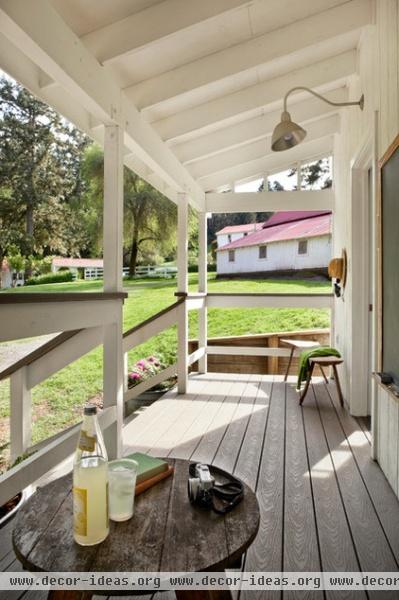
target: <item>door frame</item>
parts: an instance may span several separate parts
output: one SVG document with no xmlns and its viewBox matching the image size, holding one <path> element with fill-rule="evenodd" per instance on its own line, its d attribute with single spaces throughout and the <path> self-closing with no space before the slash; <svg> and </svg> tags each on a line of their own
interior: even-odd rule
<svg viewBox="0 0 399 600">
<path fill-rule="evenodd" d="M 361 141 L 350 165 L 351 187 L 351 247 L 350 251 L 352 292 L 351 319 L 351 362 L 350 385 L 350 405 L 351 413 L 355 416 L 365 416 L 371 413 L 372 421 L 372 428 L 375 432 L 375 388 L 373 383 L 371 387 L 371 405 L 369 411 L 368 402 L 368 382 L 367 378 L 372 376 L 370 372 L 370 354 L 372 358 L 371 371 L 376 369 L 376 261 L 375 255 L 376 247 L 376 223 L 375 219 L 376 197 L 377 167 L 378 154 L 377 149 L 377 125 L 378 113 L 375 111 L 370 129 Z M 369 198 L 369 189 L 368 172 L 370 168 L 372 173 L 371 198 Z M 370 319 L 369 312 L 370 296 L 373 313 L 370 332 Z M 372 260 L 372 268 L 370 271 L 369 260 L 370 255 Z M 372 242 L 373 254 L 370 253 L 370 246 Z M 372 295 L 370 295 L 370 285 L 372 289 Z"/>
</svg>

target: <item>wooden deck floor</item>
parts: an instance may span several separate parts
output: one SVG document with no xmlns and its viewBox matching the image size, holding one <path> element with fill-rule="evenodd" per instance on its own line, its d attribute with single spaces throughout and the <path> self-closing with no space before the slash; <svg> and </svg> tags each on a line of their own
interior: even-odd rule
<svg viewBox="0 0 399 600">
<path fill-rule="evenodd" d="M 209 374 L 190 377 L 189 393 L 183 396 L 171 392 L 138 414 L 124 428 L 125 453 L 138 450 L 155 455 L 198 460 L 215 464 L 235 474 L 256 490 L 261 510 L 261 524 L 259 534 L 245 557 L 245 569 L 249 571 L 397 571 L 399 564 L 399 503 L 378 465 L 370 459 L 370 436 L 365 423 L 354 419 L 338 405 L 334 384 L 313 384 L 301 410 L 293 383 L 284 384 L 280 377 L 249 375 Z M 319 592 L 268 592 L 240 592 L 240 600 L 251 598 L 323 598 L 330 599 L 397 598 L 397 593 L 381 592 Z M 0 565 L 3 570 L 18 568 L 10 547 L 10 525 L 0 537 Z M 0 598 L 17 598 L 22 595 L 2 592 Z M 156 594 L 156 600 L 173 598 L 173 594 Z M 38 593 L 29 592 L 23 596 L 27 599 L 39 598 Z"/>
</svg>

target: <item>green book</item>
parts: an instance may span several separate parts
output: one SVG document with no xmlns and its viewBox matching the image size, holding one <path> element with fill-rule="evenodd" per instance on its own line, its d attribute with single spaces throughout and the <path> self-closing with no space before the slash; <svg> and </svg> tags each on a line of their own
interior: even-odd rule
<svg viewBox="0 0 399 600">
<path fill-rule="evenodd" d="M 125 457 L 127 458 L 135 460 L 139 466 L 137 475 L 136 484 L 140 483 L 157 475 L 165 471 L 169 468 L 169 464 L 166 461 L 138 452 L 131 454 Z"/>
</svg>

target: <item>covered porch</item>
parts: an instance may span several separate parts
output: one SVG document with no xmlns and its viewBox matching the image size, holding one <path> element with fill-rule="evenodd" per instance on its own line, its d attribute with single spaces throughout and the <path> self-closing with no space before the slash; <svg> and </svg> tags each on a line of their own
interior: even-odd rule
<svg viewBox="0 0 399 600">
<path fill-rule="evenodd" d="M 397 571 L 399 558 L 399 502 L 379 466 L 370 457 L 370 433 L 362 420 L 351 417 L 345 408 L 339 406 L 334 386 L 316 379 L 303 407 L 299 407 L 293 379 L 284 384 L 279 376 L 214 374 L 190 375 L 187 394 L 179 394 L 174 390 L 165 395 L 163 399 L 142 410 L 127 422 L 123 430 L 124 453 L 139 451 L 153 455 L 212 463 L 236 475 L 256 491 L 260 507 L 261 521 L 258 536 L 244 557 L 241 568 L 246 571 L 299 571 L 304 572 L 333 571 Z M 13 552 L 11 544 L 12 521 L 2 531 L 0 566 L 2 570 L 16 571 L 21 568 Z M 281 592 L 254 592 L 242 591 L 237 598 L 281 598 Z M 350 591 L 325 592 L 327 598 L 353 598 Z M 156 600 L 174 598 L 172 593 L 165 592 L 153 595 Z M 183 555 L 181 569 L 190 571 L 190 558 Z M 308 598 L 323 598 L 323 591 L 308 592 Z M 39 592 L 27 592 L 18 596 L 29 600 L 33 593 L 37 599 Z M 382 593 L 369 591 L 368 598 L 380 598 Z M 384 598 L 396 598 L 396 592 L 385 591 Z M 367 598 L 366 592 L 356 591 L 356 597 Z M 293 593 L 284 592 L 284 597 L 291 597 Z"/>
<path fill-rule="evenodd" d="M 11 452 L 13 460 L 31 452 L 32 388 L 100 344 L 103 348 L 104 364 L 102 427 L 111 459 L 132 450 L 214 463 L 244 479 L 256 491 L 261 509 L 261 529 L 243 564 L 247 570 L 344 570 L 397 571 L 399 556 L 398 505 L 399 409 L 397 398 L 371 376 L 381 366 L 378 342 L 379 310 L 377 163 L 399 131 L 398 0 L 333 0 L 294 2 L 227 0 L 200 3 L 176 0 L 105 3 L 59 0 L 0 0 L 0 67 L 104 147 L 104 288 L 102 293 L 0 295 L 0 342 L 53 333 L 59 336 L 0 374 L 11 384 Z M 207 287 L 207 214 L 279 211 L 329 210 L 333 212 L 333 256 L 348 252 L 348 277 L 343 297 L 326 294 L 210 294 Z M 207 355 L 227 350 L 208 344 L 207 310 L 238 308 L 320 308 L 330 310 L 330 341 L 345 359 L 340 371 L 346 405 L 341 409 L 336 401 L 334 384 L 314 383 L 301 409 L 291 379 L 285 384 L 278 376 L 208 374 Z M 123 330 L 123 170 L 127 166 L 178 205 L 177 302 L 127 332 Z M 78 426 L 74 426 L 35 448 L 35 452 L 0 477 L 0 502 L 67 466 L 77 442 Z M 127 352 L 167 328 L 178 325 L 177 361 L 153 378 L 129 390 L 127 378 Z M 290 98 L 290 110 L 309 133 L 302 143 L 284 152 L 271 151 L 271 131 L 279 120 L 285 94 L 295 86 L 309 86 L 332 102 L 355 101 L 364 93 L 364 109 L 326 105 L 300 88 Z M 300 165 L 332 155 L 334 168 L 332 189 L 302 190 Z M 134 418 L 125 418 L 124 403 L 176 373 L 177 387 Z M 188 293 L 188 216 L 190 207 L 197 213 L 199 227 L 198 292 Z M 293 167 L 298 171 L 296 191 L 268 192 L 267 176 Z M 188 353 L 188 311 L 198 311 L 198 350 Z M 270 347 L 246 351 L 267 357 L 289 357 L 289 348 Z M 236 191 L 239 185 L 260 180 L 265 184 L 262 193 Z M 9 543 L 3 548 L 2 569 L 16 567 Z M 371 419 L 370 432 L 357 417 Z M 193 364 L 198 364 L 198 373 L 188 373 Z M 332 597 L 351 597 L 336 591 Z"/>
</svg>

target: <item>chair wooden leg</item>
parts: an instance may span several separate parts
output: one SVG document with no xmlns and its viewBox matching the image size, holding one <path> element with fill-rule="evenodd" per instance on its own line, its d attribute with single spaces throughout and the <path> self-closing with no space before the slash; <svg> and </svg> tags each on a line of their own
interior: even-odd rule
<svg viewBox="0 0 399 600">
<path fill-rule="evenodd" d="M 291 365 L 295 348 L 292 348 L 291 351 L 289 358 L 288 364 L 285 375 L 284 380 L 284 382 L 286 382 L 289 374 L 289 372 Z"/>
<path fill-rule="evenodd" d="M 310 367 L 307 379 L 305 385 L 304 389 L 300 397 L 299 404 L 301 406 L 306 395 L 311 381 L 312 375 L 314 368 L 314 363 L 312 363 Z"/>
<path fill-rule="evenodd" d="M 336 384 L 339 400 L 342 407 L 344 406 L 344 402 L 340 382 L 336 365 L 333 365 L 334 376 Z"/>
<path fill-rule="evenodd" d="M 325 374 L 323 367 L 320 365 L 319 365 L 321 372 L 324 378 L 326 384 L 330 383 L 328 381 L 328 379 Z"/>
</svg>

